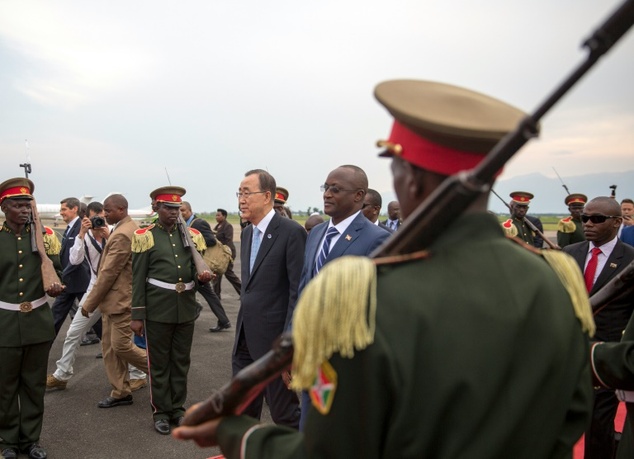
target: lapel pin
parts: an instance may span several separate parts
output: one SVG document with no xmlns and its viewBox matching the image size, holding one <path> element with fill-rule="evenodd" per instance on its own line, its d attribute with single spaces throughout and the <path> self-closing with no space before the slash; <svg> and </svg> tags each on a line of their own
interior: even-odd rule
<svg viewBox="0 0 634 459">
<path fill-rule="evenodd" d="M 617 264 L 613 263 L 610 263 L 610 268 L 617 268 Z"/>
<path fill-rule="evenodd" d="M 353 238 L 348 234 L 345 236 L 345 238 L 348 242 L 349 241 Z"/>
<path fill-rule="evenodd" d="M 270 239 L 272 238 L 272 236 L 269 232 L 269 234 L 267 234 L 267 238 Z"/>
</svg>

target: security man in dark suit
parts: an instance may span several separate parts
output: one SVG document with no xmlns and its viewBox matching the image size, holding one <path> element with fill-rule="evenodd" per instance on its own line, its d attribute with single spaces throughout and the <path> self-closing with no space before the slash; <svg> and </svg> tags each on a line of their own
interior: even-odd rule
<svg viewBox="0 0 634 459">
<path fill-rule="evenodd" d="M 562 249 L 576 260 L 585 279 L 588 292 L 591 296 L 618 274 L 634 259 L 634 248 L 620 241 L 616 236 L 622 221 L 620 204 L 610 197 L 597 197 L 586 204 L 581 217 L 586 241 L 566 246 Z M 618 401 L 613 390 L 600 387 L 595 389 L 592 421 L 586 433 L 584 442 L 585 448 L 584 459 L 612 459 L 615 447 L 614 430 L 614 420 L 618 406 Z M 616 299 L 594 313 L 596 328 L 595 339 L 605 342 L 619 342 L 634 310 L 634 293 Z"/>
<path fill-rule="evenodd" d="M 64 291 L 54 301 L 52 308 L 56 337 L 75 301 L 80 302 L 87 289 L 90 279 L 90 267 L 86 259 L 81 264 L 75 265 L 69 262 L 70 249 L 73 247 L 75 239 L 79 233 L 81 225 L 81 218 L 79 218 L 80 203 L 77 198 L 71 197 L 61 201 L 61 208 L 60 213 L 63 219 L 68 225 L 63 237 L 61 247 L 60 258 L 62 269 L 62 282 L 65 287 Z"/>
<path fill-rule="evenodd" d="M 206 283 L 198 286 L 198 291 L 204 298 L 208 304 L 212 312 L 217 318 L 217 326 L 210 328 L 210 331 L 217 332 L 232 327 L 218 296 L 212 288 L 211 283 Z M 210 247 L 215 246 L 217 242 L 213 232 L 208 222 L 193 213 L 189 202 L 183 200 L 180 210 L 183 219 L 188 226 L 193 228 L 200 232 L 205 241 L 206 247 Z"/>
<path fill-rule="evenodd" d="M 158 218 L 156 223 L 135 232 L 132 242 L 132 329 L 135 333 L 146 337 L 154 426 L 158 433 L 165 435 L 170 434 L 170 424 L 179 425 L 185 410 L 184 406 L 187 396 L 187 376 L 190 365 L 190 354 L 197 311 L 197 303 L 195 298 L 196 282 L 206 283 L 211 280 L 211 271 L 206 271 L 197 275 L 190 248 L 185 246 L 183 236 L 178 227 L 180 208 L 185 189 L 174 186 L 157 188 L 149 196 L 156 202 Z M 201 234 L 192 228 L 182 228 L 191 233 L 198 250 L 203 251 L 206 246 Z"/>
<path fill-rule="evenodd" d="M 399 228 L 402 223 L 401 216 L 401 212 L 400 205 L 398 201 L 391 201 L 388 205 L 387 209 L 388 213 L 388 218 L 382 222 L 393 231 L 395 231 Z"/>
<path fill-rule="evenodd" d="M 586 195 L 579 193 L 575 193 L 568 195 L 565 199 L 565 203 L 568 207 L 571 216 L 562 219 L 558 222 L 557 229 L 557 244 L 562 248 L 568 245 L 585 241 L 581 219 L 581 214 L 588 199 Z"/>
<path fill-rule="evenodd" d="M 0 183 L 0 205 L 6 219 L 0 231 L 0 323 L 2 328 L 0 342 L 0 456 L 6 459 L 15 459 L 21 450 L 32 459 L 43 459 L 47 457 L 46 451 L 38 444 L 42 427 L 46 376 L 49 350 L 55 336 L 52 314 L 45 293 L 51 296 L 59 295 L 62 290 L 61 284 L 43 286 L 40 255 L 33 251 L 30 222 L 34 185 L 31 180 L 24 178 L 13 178 Z M 47 254 L 59 269 L 59 241 L 51 228 L 47 228 L 42 240 Z"/>
<path fill-rule="evenodd" d="M 365 217 L 372 223 L 390 233 L 394 231 L 378 219 L 382 205 L 382 199 L 380 193 L 373 189 L 368 188 L 367 192 L 365 196 L 362 208 L 362 211 Z"/>
</svg>

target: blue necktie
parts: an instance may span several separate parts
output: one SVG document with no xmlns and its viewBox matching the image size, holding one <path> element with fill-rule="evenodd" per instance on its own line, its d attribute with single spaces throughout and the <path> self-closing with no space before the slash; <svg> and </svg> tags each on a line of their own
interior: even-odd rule
<svg viewBox="0 0 634 459">
<path fill-rule="evenodd" d="M 315 272 L 317 274 L 325 262 L 330 250 L 330 244 L 334 236 L 340 234 L 336 227 L 333 226 L 328 229 L 327 233 L 318 257 L 316 261 Z"/>
<path fill-rule="evenodd" d="M 261 240 L 261 232 L 258 228 L 254 226 L 253 229 L 252 243 L 251 247 L 250 262 L 250 272 L 252 272 L 256 257 L 260 246 Z"/>
</svg>

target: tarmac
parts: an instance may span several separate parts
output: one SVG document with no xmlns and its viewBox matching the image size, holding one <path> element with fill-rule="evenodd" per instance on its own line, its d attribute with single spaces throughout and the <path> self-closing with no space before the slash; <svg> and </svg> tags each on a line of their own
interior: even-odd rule
<svg viewBox="0 0 634 459">
<path fill-rule="evenodd" d="M 49 459 L 110 459 L 114 457 L 143 459 L 177 457 L 197 458 L 202 459 L 221 454 L 218 448 L 199 448 L 195 443 L 176 440 L 171 436 L 161 435 L 154 430 L 150 402 L 150 388 L 146 387 L 134 392 L 132 405 L 104 409 L 97 407 L 97 403 L 110 394 L 110 385 L 106 377 L 102 360 L 95 357 L 102 350 L 100 345 L 79 346 L 74 366 L 74 375 L 64 390 L 48 390 L 45 396 L 44 422 L 40 442 L 47 451 Z M 232 324 L 232 328 L 216 333 L 208 332 L 218 322 L 202 296 L 196 295 L 203 307 L 200 317 L 196 320 L 188 383 L 188 406 L 209 397 L 214 389 L 221 387 L 231 379 L 231 355 L 235 333 L 235 326 L 239 305 L 239 296 L 228 281 L 222 279 L 222 303 Z M 53 345 L 49 357 L 48 374 L 54 372 L 70 321 L 68 317 Z M 240 263 L 237 259 L 233 270 L 240 274 Z M 271 420 L 265 406 L 263 421 Z M 236 245 L 239 254 L 239 241 Z"/>
</svg>

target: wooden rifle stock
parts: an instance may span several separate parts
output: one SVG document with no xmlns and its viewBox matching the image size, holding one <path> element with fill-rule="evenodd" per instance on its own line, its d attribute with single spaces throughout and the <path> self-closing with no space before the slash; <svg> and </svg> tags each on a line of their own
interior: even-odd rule
<svg viewBox="0 0 634 459">
<path fill-rule="evenodd" d="M 628 265 L 617 275 L 592 296 L 590 297 L 590 301 L 593 313 L 595 314 L 614 299 L 630 290 L 634 289 L 634 261 Z"/>
<path fill-rule="evenodd" d="M 179 214 L 177 225 L 183 239 L 185 246 L 189 247 L 192 254 L 193 261 L 195 265 L 197 274 L 200 276 L 204 271 L 212 272 L 196 248 L 195 244 L 192 239 L 186 223 Z"/>
<path fill-rule="evenodd" d="M 514 132 L 509 133 L 496 145 L 476 168 L 447 178 L 413 213 L 399 230 L 372 254 L 372 258 L 409 253 L 426 248 L 480 196 L 488 191 L 495 175 L 518 150 L 531 138 L 538 135 L 538 121 L 616 42 L 631 27 L 634 20 L 634 0 L 627 0 L 583 44 L 591 51 L 588 57 L 533 114 L 525 117 Z M 195 425 L 228 414 L 238 414 L 264 386 L 290 365 L 293 353 L 292 340 L 283 337 L 284 347 L 283 358 L 277 357 L 275 349 L 243 370 L 206 401 L 191 407 L 185 415 L 184 425 Z"/>
<path fill-rule="evenodd" d="M 36 249 L 41 259 L 41 270 L 44 289 L 46 292 L 50 289 L 52 285 L 56 283 L 61 284 L 60 280 L 55 270 L 52 260 L 47 256 L 44 244 L 42 232 L 43 226 L 40 220 L 35 199 L 31 199 L 31 209 L 32 221 L 31 225 L 32 239 L 35 243 L 34 251 Z"/>
</svg>

